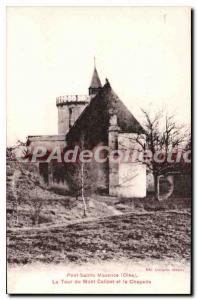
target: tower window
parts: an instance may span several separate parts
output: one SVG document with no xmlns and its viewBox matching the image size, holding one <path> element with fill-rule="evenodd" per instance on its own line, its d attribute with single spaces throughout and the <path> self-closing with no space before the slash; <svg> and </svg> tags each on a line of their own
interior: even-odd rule
<svg viewBox="0 0 197 300">
<path fill-rule="evenodd" d="M 69 130 L 72 126 L 72 108 L 69 108 Z"/>
<path fill-rule="evenodd" d="M 76 119 L 76 108 L 74 107 L 70 107 L 69 110 L 69 127 L 70 129 L 73 125 Z"/>
</svg>

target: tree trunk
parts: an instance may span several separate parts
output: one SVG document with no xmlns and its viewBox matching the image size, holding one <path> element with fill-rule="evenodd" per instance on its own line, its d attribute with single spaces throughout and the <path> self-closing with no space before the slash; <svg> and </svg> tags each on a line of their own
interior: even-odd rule
<svg viewBox="0 0 197 300">
<path fill-rule="evenodd" d="M 158 200 L 158 178 L 157 174 L 153 174 L 154 178 L 154 199 L 157 200 Z"/>
<path fill-rule="evenodd" d="M 82 162 L 81 169 L 81 192 L 84 208 L 84 217 L 88 216 L 87 215 L 87 208 L 85 199 L 84 194 L 84 165 Z"/>
<path fill-rule="evenodd" d="M 19 214 L 18 203 L 16 203 L 16 222 L 18 225 L 19 221 Z"/>
<path fill-rule="evenodd" d="M 33 226 L 37 226 L 39 223 L 39 216 L 35 213 L 34 212 L 33 219 Z"/>
</svg>

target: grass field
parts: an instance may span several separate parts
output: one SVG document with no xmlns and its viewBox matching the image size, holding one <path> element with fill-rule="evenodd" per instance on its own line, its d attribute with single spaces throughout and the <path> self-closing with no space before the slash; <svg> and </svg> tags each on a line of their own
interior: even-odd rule
<svg viewBox="0 0 197 300">
<path fill-rule="evenodd" d="M 83 201 L 67 195 L 62 195 L 50 190 L 37 188 L 31 184 L 32 173 L 27 170 L 24 174 L 19 176 L 18 183 L 13 187 L 13 176 L 16 165 L 9 164 L 7 171 L 7 259 L 9 264 L 52 263 L 80 263 L 119 260 L 163 259 L 190 260 L 190 225 L 191 217 L 190 212 L 191 198 L 171 198 L 163 202 L 155 201 L 151 195 L 143 199 L 128 199 L 97 195 L 86 197 L 87 205 L 87 217 L 83 219 Z M 35 225 L 33 221 L 37 200 L 41 203 L 38 221 Z M 16 193 L 18 197 L 18 205 L 15 204 Z"/>
<path fill-rule="evenodd" d="M 165 259 L 188 260 L 190 257 L 190 214 L 187 212 L 159 212 L 132 213 L 107 217 L 101 219 L 65 226 L 59 226 L 52 228 L 24 230 L 21 229 L 16 231 L 8 230 L 8 237 L 7 250 L 8 262 L 12 264 L 24 264 L 38 262 L 47 263 L 78 262 L 76 263 L 92 262 L 101 260 L 142 259 Z"/>
</svg>

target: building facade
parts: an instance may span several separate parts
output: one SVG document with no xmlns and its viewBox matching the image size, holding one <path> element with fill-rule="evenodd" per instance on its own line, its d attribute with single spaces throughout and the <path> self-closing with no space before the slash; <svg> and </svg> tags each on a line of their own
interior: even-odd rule
<svg viewBox="0 0 197 300">
<path fill-rule="evenodd" d="M 126 162 L 116 159 L 109 159 L 109 154 L 113 151 L 114 155 L 120 156 L 120 152 L 124 153 L 128 150 L 134 147 L 139 147 L 134 138 L 136 135 L 144 137 L 144 129 L 115 93 L 107 79 L 105 84 L 102 86 L 96 67 L 95 66 L 93 73 L 88 95 L 84 96 L 78 95 L 57 97 L 56 104 L 58 111 L 58 135 L 52 136 L 29 136 L 27 144 L 32 148 L 45 145 L 50 153 L 54 147 L 60 146 L 63 152 L 69 149 L 73 149 L 77 144 L 80 148 L 83 143 L 83 149 L 91 150 L 95 154 L 99 147 L 103 148 L 103 155 L 105 155 L 105 146 L 109 149 L 106 159 L 102 162 L 92 161 L 88 167 L 89 177 L 93 179 L 97 192 L 103 192 L 112 196 L 135 197 L 146 197 L 146 166 L 139 161 L 135 162 Z M 67 164 L 63 164 L 40 162 L 38 164 L 40 173 L 46 184 L 51 185 L 61 185 L 69 189 L 69 181 L 66 175 Z M 57 168 L 60 172 L 54 172 Z"/>
</svg>

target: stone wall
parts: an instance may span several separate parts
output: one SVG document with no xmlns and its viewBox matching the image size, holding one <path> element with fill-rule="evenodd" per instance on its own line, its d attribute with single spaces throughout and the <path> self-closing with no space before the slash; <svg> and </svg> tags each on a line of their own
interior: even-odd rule
<svg viewBox="0 0 197 300">
<path fill-rule="evenodd" d="M 65 135 L 39 135 L 37 136 L 28 136 L 27 143 L 27 145 L 31 147 L 31 150 L 32 152 L 35 147 L 47 147 L 45 148 L 49 151 L 51 151 L 55 148 L 53 147 L 60 146 L 62 150 L 66 145 Z"/>
<path fill-rule="evenodd" d="M 65 106 L 59 106 L 58 109 L 58 134 L 66 134 L 69 130 L 69 110 L 68 106 L 64 105 Z"/>
<path fill-rule="evenodd" d="M 73 126 L 75 122 L 79 117 L 87 105 L 89 103 L 86 101 L 69 101 L 64 103 L 62 103 L 57 105 L 58 109 L 58 134 L 61 135 L 63 134 L 66 135 L 71 127 Z"/>
<path fill-rule="evenodd" d="M 146 165 L 139 161 L 133 162 L 125 162 L 121 159 L 117 162 L 109 162 L 109 194 L 113 196 L 121 196 L 130 198 L 131 197 L 139 197 L 141 198 L 146 196 Z M 112 120 L 111 125 L 109 128 L 109 146 L 111 150 L 119 150 L 123 153 L 128 150 L 135 149 L 140 151 L 141 146 L 136 141 L 136 134 L 130 133 L 119 133 L 120 129 L 114 124 L 115 117 L 113 117 L 113 122 Z M 140 138 L 141 142 L 145 142 L 145 137 L 143 136 Z"/>
</svg>

